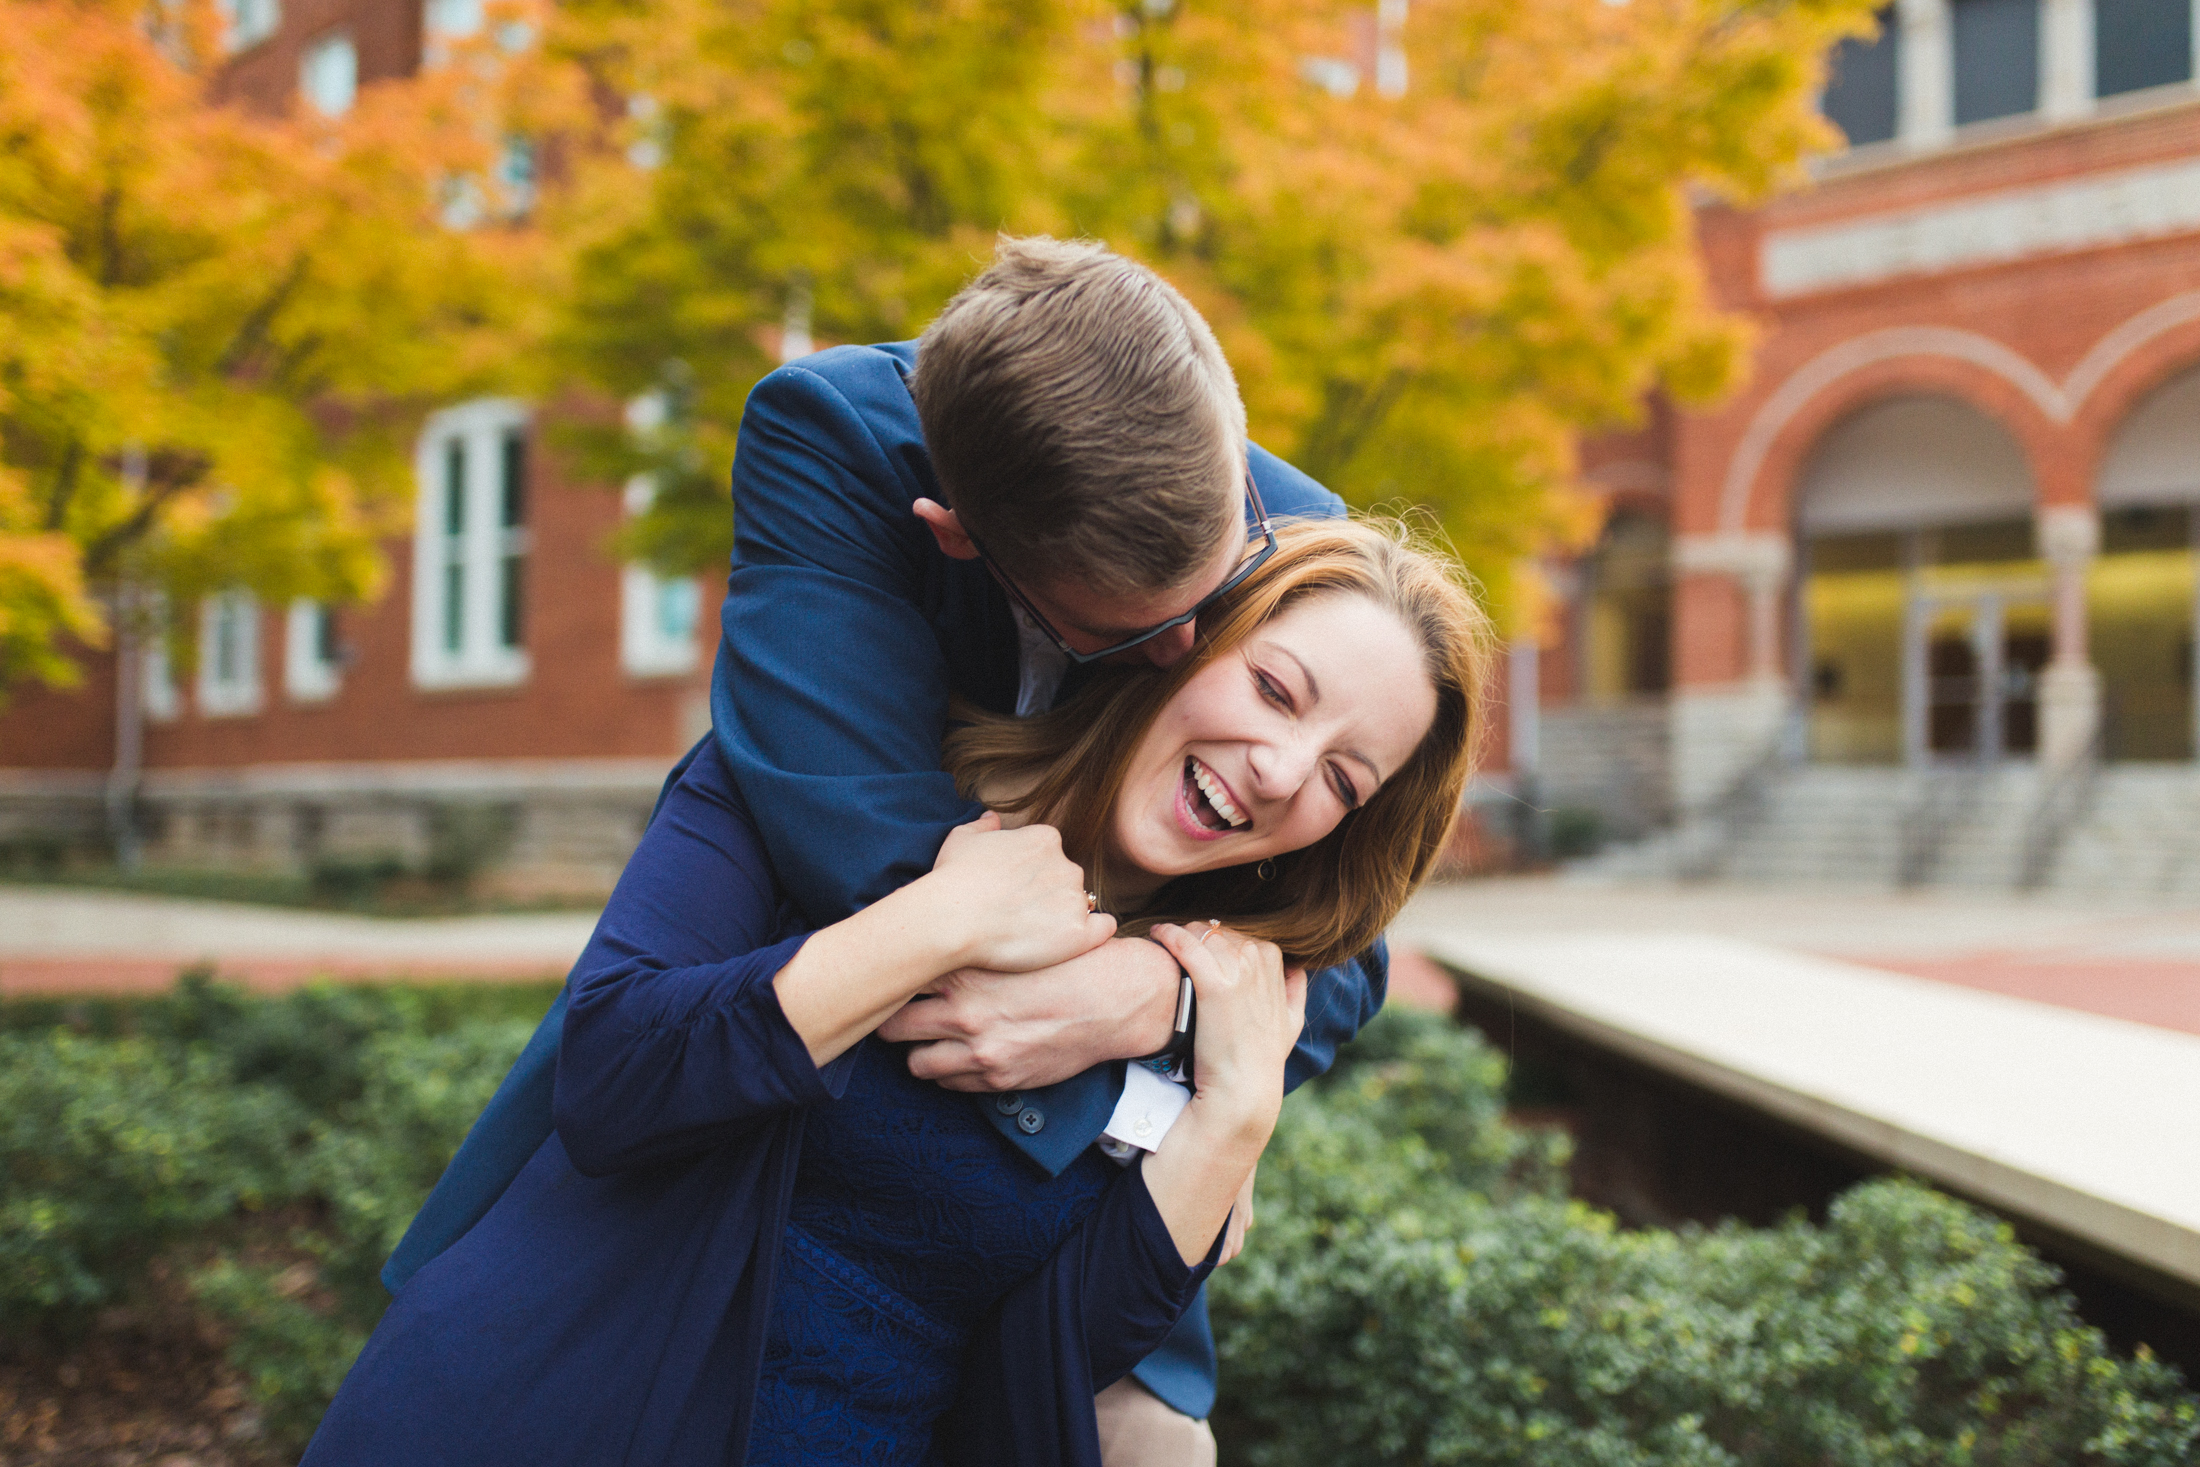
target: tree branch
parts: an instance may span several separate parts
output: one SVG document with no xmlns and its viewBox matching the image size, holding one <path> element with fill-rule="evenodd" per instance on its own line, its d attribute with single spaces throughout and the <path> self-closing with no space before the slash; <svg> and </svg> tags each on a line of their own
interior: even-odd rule
<svg viewBox="0 0 2200 1467">
<path fill-rule="evenodd" d="M 1331 378 L 1323 386 L 1324 410 L 1307 435 L 1300 462 L 1311 473 L 1324 478 L 1349 462 L 1368 437 L 1376 431 L 1411 381 L 1409 373 L 1393 368 L 1368 387 Z"/>
<path fill-rule="evenodd" d="M 95 578 L 110 570 L 123 549 L 149 531 L 163 506 L 201 481 L 212 462 L 206 455 L 190 450 L 160 449 L 147 456 L 144 497 L 134 513 L 93 540 L 84 551 L 85 574 Z"/>
<path fill-rule="evenodd" d="M 57 473 L 54 493 L 47 510 L 44 528 L 49 532 L 62 530 L 65 526 L 67 512 L 75 490 L 81 464 L 83 446 L 80 440 L 72 437 L 65 448 Z"/>
<path fill-rule="evenodd" d="M 98 236 L 101 255 L 98 279 L 102 287 L 111 288 L 121 283 L 124 275 L 120 222 L 122 200 L 121 189 L 111 181 L 100 197 L 98 209 Z"/>
<path fill-rule="evenodd" d="M 219 359 L 217 372 L 226 377 L 239 373 L 266 342 L 269 329 L 278 313 L 304 280 L 308 266 L 306 255 L 300 253 L 279 282 L 243 319 L 232 342 Z"/>
</svg>

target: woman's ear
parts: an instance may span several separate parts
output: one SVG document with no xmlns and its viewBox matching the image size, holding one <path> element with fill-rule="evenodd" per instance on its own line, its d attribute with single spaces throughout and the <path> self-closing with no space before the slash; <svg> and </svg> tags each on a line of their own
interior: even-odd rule
<svg viewBox="0 0 2200 1467">
<path fill-rule="evenodd" d="M 941 551 L 952 559 L 973 560 L 979 557 L 978 546 L 961 527 L 955 511 L 929 498 L 918 498 L 911 509 L 930 529 Z"/>
</svg>

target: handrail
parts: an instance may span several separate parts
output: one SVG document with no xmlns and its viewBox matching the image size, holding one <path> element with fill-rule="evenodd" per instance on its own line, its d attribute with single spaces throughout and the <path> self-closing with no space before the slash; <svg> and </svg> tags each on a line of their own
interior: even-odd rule
<svg viewBox="0 0 2200 1467">
<path fill-rule="evenodd" d="M 1718 795 L 1683 818 L 1683 828 L 1712 834 L 1692 852 L 1684 848 L 1676 858 L 1677 875 L 1683 880 L 1705 880 L 1720 875 L 1740 840 L 1765 818 L 1773 776 L 1795 762 L 1791 748 L 1793 741 L 1784 723 Z"/>
<path fill-rule="evenodd" d="M 2087 811 L 2098 788 L 2105 746 L 2105 730 L 2098 721 L 2082 750 L 2051 779 L 2026 821 L 2017 886 L 2022 890 L 2037 890 L 2047 884 L 2056 858 L 2070 832 Z"/>
<path fill-rule="evenodd" d="M 1974 809 L 1989 768 L 1982 760 L 1968 759 L 1953 767 L 1925 767 L 1923 796 L 1899 814 L 1896 885 L 1905 889 L 1930 882 L 1962 815 Z"/>
</svg>

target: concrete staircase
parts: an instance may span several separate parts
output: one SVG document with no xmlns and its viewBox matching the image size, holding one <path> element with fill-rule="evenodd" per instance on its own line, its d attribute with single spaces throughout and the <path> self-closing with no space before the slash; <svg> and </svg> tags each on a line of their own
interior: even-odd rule
<svg viewBox="0 0 2200 1467">
<path fill-rule="evenodd" d="M 2059 889 L 2200 898 L 2200 770 L 2190 765 L 2112 765 L 2103 771 L 2087 814 L 2059 845 L 2049 883 Z"/>
<path fill-rule="evenodd" d="M 1923 886 L 2004 890 L 2022 887 L 2200 897 L 2200 765 L 2108 765 L 2087 776 L 2045 780 L 2033 765 L 2013 763 L 1989 770 L 1956 767 L 1927 770 L 1825 766 L 1788 767 L 1771 772 L 1745 797 L 1727 801 L 1714 818 L 1668 830 L 1649 840 L 1600 854 L 1576 869 L 1617 878 L 1715 877 L 1788 883 L 1884 887 Z"/>
</svg>

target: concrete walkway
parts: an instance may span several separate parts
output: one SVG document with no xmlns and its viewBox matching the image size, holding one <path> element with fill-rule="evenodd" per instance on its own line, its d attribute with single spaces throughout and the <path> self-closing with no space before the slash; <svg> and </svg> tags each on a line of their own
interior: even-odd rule
<svg viewBox="0 0 2200 1467">
<path fill-rule="evenodd" d="M 1413 947 L 1445 933 L 1497 936 L 1694 934 L 1739 939 L 2200 1035 L 2200 908 L 2012 895 L 1798 889 L 1719 884 L 1594 883 L 1559 877 L 1529 877 L 1441 885 L 1424 890 L 1392 930 L 1393 946 Z"/>
<path fill-rule="evenodd" d="M 1734 885 L 1596 884 L 1559 877 L 1528 877 L 1440 885 L 1425 890 L 1393 929 L 1394 946 L 1405 952 L 1442 933 L 1506 936 L 1688 933 L 1738 938 L 2152 1025 L 2200 1034 L 2200 909 L 2004 897 L 1757 888 Z M 144 991 L 166 988 L 180 968 L 210 962 L 230 977 L 267 990 L 289 987 L 313 977 L 561 977 L 585 943 L 595 920 L 585 913 L 390 919 L 76 889 L 0 885 L 0 994 L 69 991 Z M 1394 979 L 1399 997 L 1441 1006 L 1446 990 L 1442 979 L 1407 960 Z"/>
<path fill-rule="evenodd" d="M 2138 1267 L 2173 1294 L 2200 1304 L 2200 911 L 1877 893 L 1778 892 L 1734 887 L 1597 886 L 1546 879 L 1472 883 L 1425 892 L 1391 933 L 1395 948 L 1416 948 L 1462 972 L 1470 992 L 1603 1050 L 2004 1210 Z"/>
<path fill-rule="evenodd" d="M 594 914 L 568 913 L 393 919 L 63 888 L 0 886 L 0 997 L 32 993 L 153 991 L 166 988 L 183 968 L 207 962 L 225 976 L 266 991 L 291 987 L 314 978 L 562 978 L 594 929 Z"/>
</svg>

